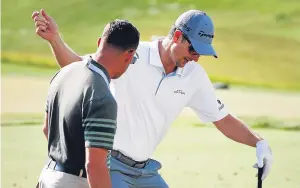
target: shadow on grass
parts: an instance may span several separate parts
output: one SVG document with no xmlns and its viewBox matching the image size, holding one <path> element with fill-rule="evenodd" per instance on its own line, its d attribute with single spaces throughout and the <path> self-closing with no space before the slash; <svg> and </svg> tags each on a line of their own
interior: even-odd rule
<svg viewBox="0 0 300 188">
<path fill-rule="evenodd" d="M 300 121 L 294 120 L 285 120 L 287 121 L 281 120 L 277 120 L 267 117 L 263 117 L 253 118 L 241 117 L 243 118 L 239 118 L 252 128 L 257 129 L 272 129 L 290 131 L 300 131 Z M 210 124 L 205 124 L 197 123 L 193 122 L 192 125 L 196 127 L 203 127 L 214 126 Z"/>
<path fill-rule="evenodd" d="M 1 126 L 18 126 L 35 125 L 42 125 L 44 117 L 43 114 L 35 113 L 2 113 L 1 116 Z"/>
<path fill-rule="evenodd" d="M 248 118 L 250 117 L 241 117 L 239 118 L 252 128 L 259 129 L 273 129 L 289 131 L 300 131 L 300 120 L 277 120 L 272 118 L 266 117 Z M 39 113 L 35 114 L 31 113 L 2 113 L 1 116 L 1 126 L 17 126 L 38 125 L 38 126 L 42 125 L 44 117 L 44 115 Z M 173 124 L 173 126 L 183 126 L 206 127 L 213 127 L 212 123 L 208 124 L 198 123 L 200 122 L 197 118 L 185 117 L 179 117 Z"/>
<path fill-rule="evenodd" d="M 300 122 L 287 122 L 276 120 L 272 120 L 268 118 L 264 117 L 256 119 L 254 122 L 251 123 L 251 127 L 254 128 L 272 129 L 278 129 L 290 131 L 300 131 Z"/>
</svg>

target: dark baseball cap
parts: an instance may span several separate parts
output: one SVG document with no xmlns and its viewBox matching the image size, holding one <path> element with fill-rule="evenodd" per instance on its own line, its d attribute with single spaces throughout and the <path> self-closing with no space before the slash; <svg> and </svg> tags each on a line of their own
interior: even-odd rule
<svg viewBox="0 0 300 188">
<path fill-rule="evenodd" d="M 214 26 L 212 20 L 205 12 L 197 10 L 190 10 L 183 13 L 183 14 L 178 17 L 175 23 L 175 27 L 182 31 L 185 35 L 191 42 L 193 47 L 198 54 L 202 55 L 213 56 L 217 58 L 217 55 L 212 45 L 212 41 L 214 37 Z"/>
</svg>

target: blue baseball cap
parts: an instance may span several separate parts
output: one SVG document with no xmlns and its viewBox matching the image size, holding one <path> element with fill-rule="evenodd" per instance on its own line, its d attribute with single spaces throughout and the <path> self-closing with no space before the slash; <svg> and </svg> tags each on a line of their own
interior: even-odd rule
<svg viewBox="0 0 300 188">
<path fill-rule="evenodd" d="M 189 10 L 178 17 L 175 23 L 175 27 L 183 32 L 187 38 L 191 41 L 193 47 L 198 54 L 202 55 L 213 56 L 217 59 L 217 55 L 212 45 L 212 41 L 214 37 L 214 26 L 212 20 L 205 12 L 197 10 Z"/>
</svg>

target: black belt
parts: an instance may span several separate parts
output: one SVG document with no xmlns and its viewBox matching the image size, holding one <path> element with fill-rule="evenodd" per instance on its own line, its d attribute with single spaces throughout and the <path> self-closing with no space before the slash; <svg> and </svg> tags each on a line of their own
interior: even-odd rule
<svg viewBox="0 0 300 188">
<path fill-rule="evenodd" d="M 143 161 L 136 161 L 129 157 L 121 153 L 120 151 L 112 150 L 111 152 L 111 156 L 118 160 L 119 161 L 129 166 L 137 168 L 143 168 L 147 165 L 149 160 Z"/>
<path fill-rule="evenodd" d="M 46 168 L 52 169 L 58 171 L 77 176 L 85 178 L 87 177 L 85 168 L 81 169 L 78 169 L 68 168 L 57 162 L 51 159 L 50 158 L 47 164 L 46 163 Z"/>
</svg>

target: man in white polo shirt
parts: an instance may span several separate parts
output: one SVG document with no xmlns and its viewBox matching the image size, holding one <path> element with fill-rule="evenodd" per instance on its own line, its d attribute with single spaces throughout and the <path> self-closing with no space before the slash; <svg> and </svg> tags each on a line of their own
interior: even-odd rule
<svg viewBox="0 0 300 188">
<path fill-rule="evenodd" d="M 218 57 L 211 44 L 214 36 L 214 28 L 212 20 L 206 13 L 196 10 L 190 10 L 179 16 L 166 38 L 150 42 L 141 42 L 137 50 L 140 57 L 134 66 L 130 66 L 125 74 L 120 78 L 114 81 L 113 88 L 118 105 L 117 129 L 113 149 L 111 153 L 113 157 L 111 161 L 111 175 L 113 188 L 146 187 L 169 187 L 157 171 L 162 167 L 158 161 L 149 159 L 169 129 L 171 124 L 178 116 L 184 107 L 191 107 L 203 122 L 212 122 L 224 135 L 233 140 L 256 148 L 257 160 L 256 167 L 264 167 L 263 180 L 267 175 L 272 165 L 273 157 L 267 141 L 252 131 L 243 123 L 227 112 L 224 105 L 216 96 L 212 85 L 203 67 L 196 63 L 201 55 Z M 54 53 L 58 63 L 61 67 L 83 58 L 68 48 L 59 35 L 58 29 L 55 21 L 44 12 L 35 12 L 33 16 L 37 29 L 37 34 L 49 42 Z"/>
</svg>

